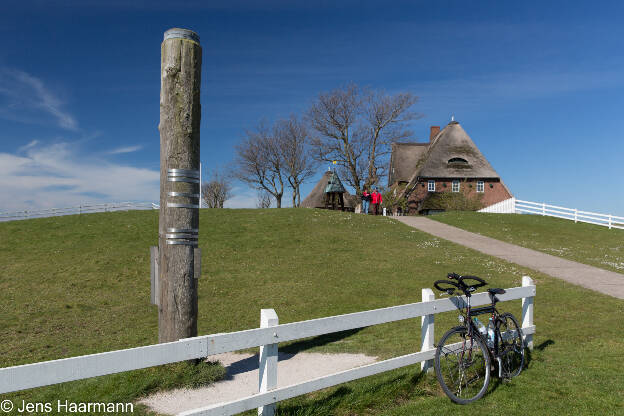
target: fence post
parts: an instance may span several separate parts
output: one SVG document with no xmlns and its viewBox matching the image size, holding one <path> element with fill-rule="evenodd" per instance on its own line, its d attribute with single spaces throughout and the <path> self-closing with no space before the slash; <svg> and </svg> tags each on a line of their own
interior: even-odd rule
<svg viewBox="0 0 624 416">
<path fill-rule="evenodd" d="M 434 314 L 427 315 L 423 315 L 421 319 L 421 351 L 434 349 Z M 426 302 L 435 300 L 435 294 L 430 288 L 422 288 L 422 302 Z M 421 370 L 432 374 L 434 368 L 434 364 L 433 360 L 426 360 L 421 362 Z"/>
<path fill-rule="evenodd" d="M 259 392 L 262 393 L 275 389 L 277 385 L 278 343 L 260 346 L 259 363 Z M 278 326 L 278 317 L 274 309 L 261 309 L 261 327 L 264 328 Z M 275 412 L 276 404 L 272 403 L 258 408 L 258 416 L 273 416 Z"/>
<path fill-rule="evenodd" d="M 523 327 L 533 326 L 533 310 L 534 296 L 522 298 L 522 322 L 521 326 Z M 533 334 L 525 335 L 525 345 L 529 350 L 533 350 Z M 530 286 L 534 285 L 533 280 L 528 276 L 522 276 L 522 286 Z"/>
<path fill-rule="evenodd" d="M 542 216 L 545 216 L 546 204 L 544 203 L 542 203 Z"/>
<path fill-rule="evenodd" d="M 578 221 L 578 210 L 579 209 L 575 208 L 574 213 L 574 220 L 576 224 Z"/>
<path fill-rule="evenodd" d="M 612 215 L 609 215 L 609 217 L 608 228 L 611 229 L 612 227 Z"/>
</svg>

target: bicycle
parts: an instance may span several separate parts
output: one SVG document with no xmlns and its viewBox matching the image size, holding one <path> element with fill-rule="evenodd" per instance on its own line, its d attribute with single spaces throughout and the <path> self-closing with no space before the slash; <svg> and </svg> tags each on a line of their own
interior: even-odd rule
<svg viewBox="0 0 624 416">
<path fill-rule="evenodd" d="M 525 355 L 522 330 L 513 314 L 507 312 L 500 314 L 496 308 L 496 303 L 500 300 L 495 296 L 506 293 L 504 289 L 496 288 L 488 289 L 491 305 L 478 308 L 471 308 L 471 296 L 478 288 L 488 285 L 483 279 L 475 276 L 462 276 L 451 272 L 447 276 L 450 280 L 439 280 L 434 283 L 434 288 L 452 297 L 458 290 L 464 293 L 466 300 L 458 304 L 460 325 L 449 330 L 443 335 L 436 349 L 434 364 L 437 379 L 445 393 L 451 400 L 459 404 L 467 404 L 479 399 L 485 394 L 489 385 L 493 360 L 498 364 L 498 374 L 500 379 L 510 379 L 520 374 L 524 365 Z M 491 314 L 491 320 L 485 333 L 480 331 L 473 317 L 483 314 Z M 474 280 L 476 284 L 467 284 Z"/>
</svg>

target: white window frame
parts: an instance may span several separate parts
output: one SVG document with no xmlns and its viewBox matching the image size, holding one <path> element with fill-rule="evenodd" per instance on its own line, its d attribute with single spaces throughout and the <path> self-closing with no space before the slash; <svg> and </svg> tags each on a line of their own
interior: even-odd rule
<svg viewBox="0 0 624 416">
<path fill-rule="evenodd" d="M 433 180 L 428 180 L 428 188 L 427 188 L 429 192 L 435 192 L 435 181 Z"/>
<path fill-rule="evenodd" d="M 460 192 L 460 181 L 458 180 L 453 180 L 452 183 L 452 192 Z"/>
<path fill-rule="evenodd" d="M 484 181 L 477 181 L 477 192 L 479 193 L 483 193 L 485 188 L 485 186 Z"/>
</svg>

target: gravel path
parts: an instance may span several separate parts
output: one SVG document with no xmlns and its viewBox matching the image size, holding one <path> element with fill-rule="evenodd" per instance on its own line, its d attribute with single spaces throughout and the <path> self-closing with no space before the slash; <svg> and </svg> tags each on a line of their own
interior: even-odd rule
<svg viewBox="0 0 624 416">
<path fill-rule="evenodd" d="M 167 414 L 175 414 L 183 411 L 228 401 L 258 393 L 258 381 L 259 377 L 258 364 L 259 360 L 258 355 L 226 353 L 210 357 L 210 361 L 220 361 L 227 371 L 227 378 L 210 386 L 196 389 L 178 389 L 154 394 L 139 401 L 158 413 Z M 375 362 L 377 358 L 359 354 L 344 354 L 299 353 L 295 355 L 279 353 L 278 360 L 278 387 L 285 386 Z"/>
<path fill-rule="evenodd" d="M 404 223 L 427 233 L 502 259 L 515 263 L 586 288 L 618 298 L 624 299 L 624 275 L 610 271 L 561 258 L 487 237 L 422 217 L 411 216 L 392 217 Z"/>
</svg>

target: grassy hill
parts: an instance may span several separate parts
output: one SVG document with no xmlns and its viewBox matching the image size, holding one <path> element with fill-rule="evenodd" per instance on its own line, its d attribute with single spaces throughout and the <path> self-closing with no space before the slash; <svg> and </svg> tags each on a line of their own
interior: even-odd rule
<svg viewBox="0 0 624 416">
<path fill-rule="evenodd" d="M 429 218 L 476 233 L 571 260 L 620 273 L 624 273 L 624 230 L 614 229 L 586 223 L 578 223 L 568 220 L 552 217 L 533 215 L 488 214 L 464 211 L 459 212 L 440 213 Z"/>
<path fill-rule="evenodd" d="M 306 209 L 263 210 L 201 210 L 199 243 L 204 253 L 199 291 L 199 334 L 206 334 L 258 327 L 260 308 L 274 308 L 283 323 L 420 301 L 420 291 L 450 271 L 481 276 L 497 287 L 520 286 L 522 274 L 531 275 L 539 286 L 535 305 L 536 345 L 528 370 L 510 384 L 495 385 L 484 399 L 468 407 L 453 406 L 438 387 L 435 378 L 421 376 L 417 365 L 347 384 L 283 403 L 277 410 L 283 415 L 352 414 L 513 414 L 541 413 L 560 414 L 614 414 L 622 411 L 624 341 L 621 334 L 624 303 L 424 234 L 388 218 Z M 135 211 L 83 215 L 0 223 L 0 367 L 157 343 L 157 310 L 149 302 L 149 246 L 157 244 L 157 211 Z M 219 365 L 190 366 L 182 363 L 25 391 L 0 397 L 34 402 L 61 399 L 80 401 L 129 401 L 161 388 L 208 383 L 223 376 Z M 419 350 L 420 319 L 371 327 L 279 346 L 290 351 L 361 352 L 386 358 Z M 435 317 L 437 339 L 456 322 L 456 312 Z M 501 308 L 520 315 L 520 301 L 502 303 Z M 134 413 L 145 414 L 145 408 Z"/>
</svg>

